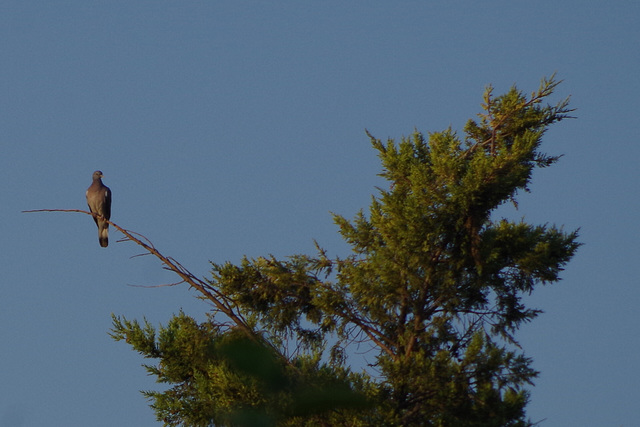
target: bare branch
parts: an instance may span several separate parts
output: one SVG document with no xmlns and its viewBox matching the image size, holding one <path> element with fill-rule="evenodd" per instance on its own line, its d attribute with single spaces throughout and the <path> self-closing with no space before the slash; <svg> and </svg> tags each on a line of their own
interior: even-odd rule
<svg viewBox="0 0 640 427">
<path fill-rule="evenodd" d="M 184 280 L 178 282 L 166 284 L 156 285 L 136 285 L 128 284 L 127 286 L 133 287 L 144 288 L 152 288 L 169 287 L 178 285 L 184 283 Z"/>
<path fill-rule="evenodd" d="M 129 258 L 132 259 L 138 257 L 151 255 L 148 253 L 142 253 L 140 254 L 134 255 Z M 121 239 L 116 242 L 125 242 L 129 241 L 129 239 Z"/>
<path fill-rule="evenodd" d="M 236 327 L 245 332 L 254 341 L 265 342 L 248 325 L 242 315 L 234 310 L 235 303 L 230 298 L 219 291 L 208 283 L 198 278 L 182 265 L 171 257 L 165 256 L 159 252 L 148 238 L 141 234 L 133 231 L 127 230 L 110 221 L 105 218 L 87 211 L 78 209 L 39 209 L 22 211 L 23 213 L 44 212 L 74 212 L 81 213 L 100 218 L 122 233 L 126 238 L 118 241 L 131 241 L 144 248 L 146 253 L 135 256 L 148 255 L 152 255 L 159 259 L 164 265 L 164 268 L 177 274 L 183 281 L 177 283 L 187 283 L 190 287 L 195 289 L 202 295 L 203 299 L 209 300 L 219 312 L 223 313 L 234 323 Z M 154 287 L 164 286 L 166 285 L 160 285 Z"/>
</svg>

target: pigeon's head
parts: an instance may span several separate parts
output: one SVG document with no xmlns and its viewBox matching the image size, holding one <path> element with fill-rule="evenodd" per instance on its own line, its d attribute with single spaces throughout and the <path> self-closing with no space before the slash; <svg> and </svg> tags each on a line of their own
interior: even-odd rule
<svg viewBox="0 0 640 427">
<path fill-rule="evenodd" d="M 98 170 L 93 173 L 93 180 L 101 179 L 103 177 L 103 173 L 100 171 Z"/>
</svg>

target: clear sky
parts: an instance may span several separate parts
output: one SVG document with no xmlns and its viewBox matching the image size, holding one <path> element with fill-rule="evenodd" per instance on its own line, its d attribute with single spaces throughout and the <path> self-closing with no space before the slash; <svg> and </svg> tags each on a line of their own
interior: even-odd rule
<svg viewBox="0 0 640 427">
<path fill-rule="evenodd" d="M 149 257 L 130 258 L 140 252 L 131 243 L 117 243 L 118 233 L 113 231 L 108 249 L 99 248 L 96 228 L 89 216 L 67 213 L 20 214 L 21 210 L 48 208 L 85 209 L 84 193 L 96 168 L 113 191 L 113 222 L 146 235 L 167 255 L 173 256 L 199 276 L 208 276 L 209 262 L 238 261 L 242 255 L 313 253 L 313 238 L 332 254 L 347 254 L 328 211 L 350 216 L 366 206 L 380 181 L 378 160 L 363 130 L 383 139 L 453 127 L 458 130 L 479 111 L 484 86 L 492 82 L 499 94 L 515 83 L 527 93 L 537 88 L 541 78 L 556 71 L 563 82 L 554 100 L 571 95 L 578 119 L 558 123 L 546 135 L 543 150 L 564 156 L 557 166 L 536 173 L 531 194 L 521 195 L 518 216 L 530 222 L 563 224 L 569 230 L 581 227 L 582 247 L 558 284 L 541 288 L 528 301 L 546 312 L 520 331 L 521 344 L 540 372 L 527 414 L 542 426 L 635 426 L 640 418 L 638 399 L 640 339 L 638 315 L 639 197 L 640 2 L 630 1 L 330 1 L 4 1 L 0 7 L 0 278 L 3 287 L 0 302 L 0 426 L 158 426 L 140 391 L 157 387 L 140 365 L 145 361 L 125 344 L 109 339 L 110 313 L 161 323 L 180 310 L 201 319 L 208 307 L 184 287 L 141 288 L 128 285 L 159 285 L 176 280 Z"/>
</svg>

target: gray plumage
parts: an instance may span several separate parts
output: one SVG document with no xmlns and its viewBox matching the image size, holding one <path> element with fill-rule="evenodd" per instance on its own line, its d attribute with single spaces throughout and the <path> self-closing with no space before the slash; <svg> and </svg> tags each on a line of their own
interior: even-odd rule
<svg viewBox="0 0 640 427">
<path fill-rule="evenodd" d="M 111 190 L 103 184 L 101 179 L 103 175 L 101 171 L 95 171 L 93 174 L 93 182 L 86 192 L 87 203 L 91 212 L 94 216 L 94 220 L 98 228 L 99 243 L 101 247 L 108 247 L 108 229 L 109 225 L 104 219 L 109 220 L 111 212 Z M 100 215 L 102 218 L 95 215 Z"/>
</svg>

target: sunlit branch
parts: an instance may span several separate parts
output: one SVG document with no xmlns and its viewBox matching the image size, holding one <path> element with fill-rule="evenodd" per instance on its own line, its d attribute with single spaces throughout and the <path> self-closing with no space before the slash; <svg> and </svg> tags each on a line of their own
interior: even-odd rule
<svg viewBox="0 0 640 427">
<path fill-rule="evenodd" d="M 171 271 L 178 275 L 183 281 L 166 285 L 159 285 L 150 287 L 171 286 L 181 283 L 186 283 L 191 287 L 197 290 L 206 299 L 212 302 L 215 308 L 227 316 L 239 329 L 244 331 L 251 339 L 258 341 L 263 342 L 248 325 L 242 315 L 233 310 L 234 303 L 230 298 L 226 296 L 206 282 L 198 278 L 172 257 L 168 257 L 159 252 L 150 240 L 140 233 L 125 229 L 110 221 L 105 218 L 87 211 L 78 209 L 40 209 L 22 211 L 23 213 L 42 212 L 74 212 L 81 213 L 100 218 L 112 226 L 126 237 L 118 241 L 130 241 L 144 248 L 148 252 L 135 256 L 152 255 L 159 259 L 164 265 L 164 269 Z"/>
</svg>

